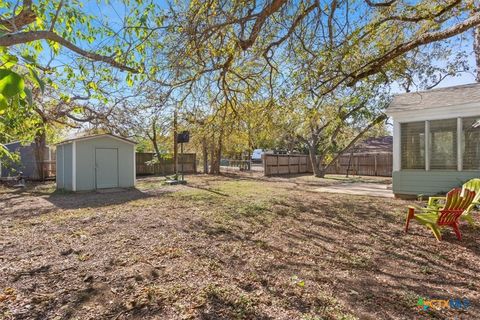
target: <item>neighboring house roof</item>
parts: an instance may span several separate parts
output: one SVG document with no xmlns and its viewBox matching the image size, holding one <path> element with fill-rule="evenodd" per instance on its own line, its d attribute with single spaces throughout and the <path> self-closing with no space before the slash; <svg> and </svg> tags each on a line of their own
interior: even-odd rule
<svg viewBox="0 0 480 320">
<path fill-rule="evenodd" d="M 400 94 L 395 96 L 387 109 L 387 114 L 405 111 L 415 111 L 427 109 L 433 109 L 441 107 L 446 107 L 473 104 L 477 103 L 480 107 L 480 83 L 475 83 L 473 84 L 462 85 L 443 88 L 433 89 L 426 91 L 422 91 L 411 93 Z"/>
<path fill-rule="evenodd" d="M 5 146 L 9 145 L 16 144 L 20 143 L 20 141 L 12 141 L 14 142 L 5 143 L 1 144 Z"/>
<path fill-rule="evenodd" d="M 127 142 L 128 143 L 135 144 L 137 143 L 129 139 L 123 137 L 108 133 L 104 133 L 106 134 L 102 134 L 90 135 L 80 136 L 62 141 L 56 144 L 59 145 L 66 144 L 74 141 L 85 140 L 93 139 L 103 137 L 109 137 Z"/>
<path fill-rule="evenodd" d="M 348 150 L 345 154 L 351 153 L 352 151 L 356 154 L 367 153 L 393 153 L 393 136 L 385 136 L 383 137 L 367 138 L 367 139 Z"/>
</svg>

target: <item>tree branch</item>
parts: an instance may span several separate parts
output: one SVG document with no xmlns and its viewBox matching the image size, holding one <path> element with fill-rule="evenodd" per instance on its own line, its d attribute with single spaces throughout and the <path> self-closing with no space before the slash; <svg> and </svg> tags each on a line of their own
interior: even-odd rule
<svg viewBox="0 0 480 320">
<path fill-rule="evenodd" d="M 265 50 L 264 51 L 264 57 L 267 57 L 267 54 L 270 50 L 272 48 L 279 45 L 289 38 L 295 30 L 300 22 L 312 11 L 317 7 L 317 2 L 306 9 L 300 14 L 296 17 L 289 29 L 287 33 L 279 39 L 269 44 Z"/>
<path fill-rule="evenodd" d="M 385 2 L 381 2 L 377 3 L 370 0 L 365 0 L 365 1 L 369 6 L 374 7 L 388 7 L 395 3 L 397 1 L 395 0 L 390 0 Z"/>
<path fill-rule="evenodd" d="M 350 143 L 333 157 L 333 158 L 324 168 L 325 171 L 329 168 L 331 164 L 335 163 L 338 158 L 346 151 L 352 147 L 363 135 L 373 127 L 382 121 L 386 120 L 388 115 L 382 114 L 376 118 L 358 134 L 354 139 L 350 141 Z"/>
<path fill-rule="evenodd" d="M 51 25 L 49 31 L 53 31 L 54 27 L 55 24 L 58 18 L 58 16 L 63 5 L 63 0 L 61 0 L 58 6 L 54 17 L 51 23 Z"/>
<path fill-rule="evenodd" d="M 253 45 L 257 38 L 262 28 L 268 17 L 278 11 L 288 0 L 273 0 L 271 3 L 264 7 L 256 19 L 254 25 L 250 34 L 249 38 L 245 40 L 241 39 L 240 38 L 238 42 L 243 51 L 247 50 L 249 48 Z"/>
<path fill-rule="evenodd" d="M 36 14 L 32 11 L 32 0 L 23 0 L 22 11 L 18 14 L 8 19 L 0 20 L 0 25 L 10 32 L 14 32 L 34 22 L 36 18 Z"/>
<path fill-rule="evenodd" d="M 84 50 L 80 48 L 71 42 L 58 35 L 52 31 L 27 31 L 22 33 L 8 34 L 0 37 L 0 46 L 4 46 L 7 47 L 19 44 L 40 40 L 49 40 L 58 43 L 76 53 L 93 61 L 104 62 L 109 64 L 114 67 L 124 71 L 135 73 L 138 73 L 139 71 L 115 60 L 114 57 L 102 55 Z"/>
<path fill-rule="evenodd" d="M 347 85 L 352 86 L 358 81 L 371 75 L 375 74 L 380 71 L 383 66 L 398 57 L 420 46 L 428 44 L 437 41 L 443 40 L 459 34 L 467 30 L 480 24 L 480 13 L 477 13 L 460 23 L 442 31 L 424 33 L 415 39 L 397 46 L 382 56 L 368 63 L 360 68 L 359 70 L 365 69 L 357 74 L 353 73 L 348 77 L 352 79 L 347 82 Z"/>
</svg>

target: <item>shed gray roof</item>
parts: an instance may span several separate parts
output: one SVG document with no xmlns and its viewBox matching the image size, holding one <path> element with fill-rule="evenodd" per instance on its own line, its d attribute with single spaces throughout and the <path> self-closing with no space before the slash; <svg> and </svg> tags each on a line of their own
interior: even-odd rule
<svg viewBox="0 0 480 320">
<path fill-rule="evenodd" d="M 432 109 L 440 107 L 456 106 L 474 103 L 480 103 L 480 83 L 476 83 L 472 84 L 462 85 L 417 92 L 400 94 L 395 96 L 387 109 L 387 113 L 396 112 L 421 110 L 426 109 Z"/>
<path fill-rule="evenodd" d="M 136 142 L 126 138 L 112 134 L 108 133 L 104 133 L 106 134 L 102 134 L 88 135 L 80 136 L 62 141 L 58 143 L 57 144 L 57 145 L 69 143 L 74 141 L 91 139 L 95 138 L 104 137 L 111 137 L 113 138 L 122 140 L 128 143 L 135 144 L 136 144 Z"/>
</svg>

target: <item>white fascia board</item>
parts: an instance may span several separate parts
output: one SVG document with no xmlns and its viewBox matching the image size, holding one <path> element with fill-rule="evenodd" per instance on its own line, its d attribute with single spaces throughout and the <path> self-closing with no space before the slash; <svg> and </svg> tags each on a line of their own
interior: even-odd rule
<svg viewBox="0 0 480 320">
<path fill-rule="evenodd" d="M 401 129 L 400 124 L 399 122 L 394 120 L 393 123 L 393 171 L 400 171 L 401 169 Z"/>
<path fill-rule="evenodd" d="M 452 119 L 460 117 L 480 116 L 480 104 L 476 103 L 475 104 L 471 104 L 455 106 L 449 106 L 434 108 L 415 110 L 402 111 L 390 112 L 389 113 L 387 109 L 387 115 L 393 118 L 399 122 L 407 122 L 422 121 L 431 120 Z"/>
<path fill-rule="evenodd" d="M 71 143 L 75 141 L 84 141 L 89 140 L 106 137 L 110 138 L 127 143 L 132 145 L 136 145 L 136 143 L 128 140 L 117 137 L 113 135 L 107 134 L 103 134 L 101 135 L 97 135 L 89 137 L 82 137 L 80 138 L 67 140 L 63 142 L 58 143 L 57 145 L 61 145 Z"/>
</svg>

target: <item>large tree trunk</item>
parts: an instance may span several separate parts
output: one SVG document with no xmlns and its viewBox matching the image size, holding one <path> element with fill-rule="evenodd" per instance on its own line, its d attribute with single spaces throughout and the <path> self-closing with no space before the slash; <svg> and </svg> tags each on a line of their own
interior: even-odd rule
<svg viewBox="0 0 480 320">
<path fill-rule="evenodd" d="M 476 65 L 476 81 L 480 83 L 480 27 L 476 27 L 474 31 L 474 50 Z"/>
<path fill-rule="evenodd" d="M 222 129 L 219 135 L 216 151 L 216 166 L 217 164 L 216 170 L 216 174 L 220 174 L 221 173 L 220 170 L 221 161 L 223 145 L 223 129 Z"/>
<path fill-rule="evenodd" d="M 329 164 L 325 165 L 324 163 L 325 157 L 324 159 L 324 155 L 317 155 L 318 174 L 317 177 L 324 178 L 326 174 Z"/>
<path fill-rule="evenodd" d="M 208 169 L 208 146 L 206 137 L 204 136 L 202 140 L 202 147 L 203 165 L 203 172 L 204 174 L 208 174 L 209 170 Z"/>
<path fill-rule="evenodd" d="M 158 144 L 156 139 L 152 139 L 154 140 L 151 140 L 155 151 L 156 153 L 156 155 L 158 162 L 161 162 L 161 156 L 159 151 Z"/>
<path fill-rule="evenodd" d="M 159 163 L 161 160 L 161 156 L 159 150 L 157 138 L 156 125 L 156 119 L 154 119 L 152 123 L 152 136 L 149 135 L 147 131 L 147 135 L 151 141 L 154 149 L 156 153 L 156 156 Z"/>
<path fill-rule="evenodd" d="M 37 174 L 39 179 L 43 181 L 46 177 L 45 166 L 45 161 L 46 139 L 46 135 L 44 129 L 37 131 L 34 141 L 35 147 L 34 145 L 35 161 Z"/>
<path fill-rule="evenodd" d="M 221 120 L 219 129 L 217 129 L 218 134 L 217 141 L 215 141 L 215 134 L 212 134 L 212 150 L 211 157 L 212 157 L 211 161 L 212 165 L 210 169 L 210 174 L 220 174 L 220 168 L 221 160 L 223 145 L 223 139 L 225 132 L 225 121 L 227 113 L 227 107 L 225 107 Z"/>
<path fill-rule="evenodd" d="M 211 164 L 209 173 L 211 174 L 216 175 L 220 174 L 221 154 L 222 145 L 220 139 L 217 144 L 213 143 L 211 149 Z"/>
<path fill-rule="evenodd" d="M 317 148 L 315 144 L 308 144 L 309 154 L 310 159 L 314 176 L 317 177 L 323 178 L 325 174 L 324 175 L 324 171 L 320 169 L 320 165 L 317 160 Z"/>
<path fill-rule="evenodd" d="M 215 152 L 215 141 L 213 133 L 212 135 L 212 141 L 210 145 L 210 167 L 209 174 L 218 174 L 216 173 L 220 170 L 217 167 Z"/>
</svg>

